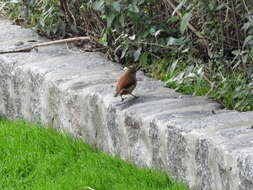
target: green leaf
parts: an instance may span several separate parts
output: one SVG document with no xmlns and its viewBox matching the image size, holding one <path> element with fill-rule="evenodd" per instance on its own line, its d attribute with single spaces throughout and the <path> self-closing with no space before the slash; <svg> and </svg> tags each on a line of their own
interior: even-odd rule
<svg viewBox="0 0 253 190">
<path fill-rule="evenodd" d="M 238 56 L 242 53 L 241 52 L 240 50 L 236 50 L 232 51 L 232 54 L 236 56 Z"/>
<path fill-rule="evenodd" d="M 138 9 L 137 5 L 133 4 L 131 4 L 128 6 L 128 10 L 131 12 L 135 13 L 139 13 L 139 7 Z"/>
<path fill-rule="evenodd" d="M 159 30 L 158 30 L 153 34 L 155 37 L 159 36 L 159 34 L 165 30 L 161 29 Z"/>
<path fill-rule="evenodd" d="M 244 30 L 246 33 L 247 31 L 252 25 L 252 23 L 251 22 L 247 22 L 243 25 L 242 30 Z"/>
<path fill-rule="evenodd" d="M 111 27 L 112 24 L 116 16 L 115 14 L 112 14 L 108 16 L 107 19 L 107 27 Z"/>
<path fill-rule="evenodd" d="M 179 38 L 169 37 L 167 44 L 168 45 L 172 45 L 179 46 L 184 45 L 184 43 L 183 38 Z"/>
<path fill-rule="evenodd" d="M 148 63 L 148 53 L 143 53 L 141 56 L 139 61 L 141 65 L 147 65 Z"/>
<path fill-rule="evenodd" d="M 120 3 L 116 1 L 117 2 L 112 3 L 113 10 L 114 9 L 116 12 L 120 12 L 121 8 L 121 7 Z"/>
<path fill-rule="evenodd" d="M 99 11 L 103 11 L 104 10 L 104 6 L 105 4 L 104 0 L 101 0 L 93 2 L 92 6 L 94 10 Z"/>
<path fill-rule="evenodd" d="M 126 26 L 125 25 L 125 15 L 123 14 L 119 17 L 119 21 L 122 27 Z"/>
<path fill-rule="evenodd" d="M 157 30 L 153 27 L 152 26 L 149 30 L 150 35 L 151 34 L 154 34 L 156 31 Z"/>
<path fill-rule="evenodd" d="M 168 23 L 173 23 L 179 20 L 178 16 L 170 16 L 167 20 Z"/>
<path fill-rule="evenodd" d="M 128 50 L 128 46 L 127 46 L 122 50 L 120 59 L 124 58 L 126 53 Z"/>
<path fill-rule="evenodd" d="M 172 76 L 176 68 L 179 61 L 177 58 L 172 64 L 170 67 L 170 73 Z"/>
<path fill-rule="evenodd" d="M 246 37 L 243 44 L 243 49 L 247 44 L 248 46 L 249 42 L 253 40 L 253 35 L 250 35 Z"/>
<path fill-rule="evenodd" d="M 104 32 L 102 36 L 102 39 L 101 37 L 99 41 L 101 41 L 99 42 L 106 46 L 108 45 L 107 36 L 107 32 Z"/>
<path fill-rule="evenodd" d="M 137 61 L 139 58 L 140 57 L 142 48 L 140 47 L 134 52 L 133 57 L 134 55 L 134 61 Z"/>
<path fill-rule="evenodd" d="M 146 0 L 138 0 L 137 3 L 138 5 L 142 5 L 145 1 Z"/>
<path fill-rule="evenodd" d="M 187 28 L 190 20 L 192 16 L 191 12 L 189 12 L 185 14 L 182 19 L 180 25 L 180 32 L 183 34 Z"/>
<path fill-rule="evenodd" d="M 225 3 L 223 3 L 219 5 L 216 9 L 216 11 L 218 11 L 222 9 L 227 6 Z"/>
<path fill-rule="evenodd" d="M 182 7 L 186 2 L 188 0 L 182 0 L 179 4 L 174 10 L 172 14 L 173 17 L 175 13 L 182 8 Z"/>
<path fill-rule="evenodd" d="M 249 53 L 253 60 L 253 46 L 250 51 L 250 53 Z"/>
</svg>

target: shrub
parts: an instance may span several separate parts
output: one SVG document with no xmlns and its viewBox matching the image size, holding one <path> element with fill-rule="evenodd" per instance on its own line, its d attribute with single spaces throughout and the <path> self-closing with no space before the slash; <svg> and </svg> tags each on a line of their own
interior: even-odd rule
<svg viewBox="0 0 253 190">
<path fill-rule="evenodd" d="M 228 108 L 232 108 L 242 111 L 253 110 L 252 100 L 253 96 L 251 83 L 253 70 L 253 2 L 249 0 L 224 1 L 220 0 L 207 1 L 203 0 L 173 0 L 142 0 L 138 1 L 122 0 L 115 1 L 107 0 L 75 0 L 71 1 L 63 0 L 27 0 L 23 1 L 1 0 L 4 12 L 17 22 L 32 27 L 40 33 L 51 38 L 60 38 L 81 35 L 89 35 L 99 39 L 107 48 L 108 57 L 119 62 L 143 62 L 145 66 L 144 70 L 151 71 L 151 75 L 169 82 L 173 81 L 175 88 L 183 92 L 199 95 L 209 95 L 222 102 Z M 202 68 L 203 75 L 195 75 L 195 79 L 186 78 L 186 73 L 193 68 Z M 244 89 L 239 97 L 238 89 Z M 180 78 L 184 79 L 179 82 L 175 77 Z M 240 78 L 240 82 L 232 83 Z M 237 94 L 234 99 L 232 94 Z M 172 72 L 168 69 L 174 68 Z M 238 98 L 244 96 L 248 98 Z"/>
</svg>

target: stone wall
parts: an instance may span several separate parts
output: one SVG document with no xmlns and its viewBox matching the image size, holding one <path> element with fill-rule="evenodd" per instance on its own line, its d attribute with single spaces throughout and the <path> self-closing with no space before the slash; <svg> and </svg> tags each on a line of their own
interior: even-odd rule
<svg viewBox="0 0 253 190">
<path fill-rule="evenodd" d="M 167 172 L 171 175 L 188 183 L 192 190 L 253 190 L 253 112 L 240 113 L 233 111 L 222 110 L 218 104 L 204 97 L 195 97 L 179 94 L 168 88 L 161 82 L 149 79 L 138 71 L 138 85 L 134 93 L 140 97 L 136 99 L 130 97 L 122 103 L 119 98 L 113 98 L 116 80 L 124 72 L 120 66 L 109 61 L 100 53 L 81 53 L 64 45 L 53 46 L 40 48 L 38 52 L 34 51 L 27 53 L 8 54 L 0 55 L 0 112 L 9 118 L 18 119 L 23 119 L 33 122 L 41 122 L 45 125 L 57 128 L 61 131 L 67 131 L 104 151 L 113 155 L 120 155 L 123 159 L 131 161 L 140 166 L 145 166 L 159 168 Z M 28 42 L 29 40 L 46 41 L 29 30 L 17 26 L 4 19 L 0 19 L 0 49 L 15 47 L 15 43 L 21 41 L 28 45 L 35 42 Z"/>
</svg>

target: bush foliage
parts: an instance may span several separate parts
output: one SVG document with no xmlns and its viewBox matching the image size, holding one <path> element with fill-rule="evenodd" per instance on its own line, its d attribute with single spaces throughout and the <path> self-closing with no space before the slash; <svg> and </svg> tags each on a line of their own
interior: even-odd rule
<svg viewBox="0 0 253 190">
<path fill-rule="evenodd" d="M 2 12 L 8 15 L 17 22 L 33 28 L 41 34 L 51 38 L 59 38 L 84 35 L 92 36 L 100 40 L 107 48 L 108 57 L 119 62 L 141 62 L 144 69 L 154 77 L 167 81 L 169 86 L 176 88 L 178 91 L 198 95 L 208 95 L 220 101 L 225 107 L 242 111 L 253 110 L 253 74 L 253 0 L 236 0 L 232 1 L 214 0 L 210 1 L 202 0 L 141 0 L 137 1 L 123 0 L 74 0 L 70 1 L 64 0 L 0 0 Z"/>
</svg>

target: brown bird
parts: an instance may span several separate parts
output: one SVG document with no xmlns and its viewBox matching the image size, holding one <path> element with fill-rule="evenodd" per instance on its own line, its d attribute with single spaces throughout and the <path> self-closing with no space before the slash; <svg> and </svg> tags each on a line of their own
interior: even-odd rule
<svg viewBox="0 0 253 190">
<path fill-rule="evenodd" d="M 125 99 L 121 96 L 129 94 L 133 96 L 133 97 L 138 97 L 132 94 L 132 92 L 135 88 L 137 84 L 136 76 L 136 72 L 140 69 L 140 65 L 132 65 L 134 66 L 130 66 L 128 69 L 119 79 L 116 86 L 116 92 L 114 96 L 114 97 L 118 97 L 116 96 L 120 95 L 121 99 L 122 102 Z"/>
</svg>

